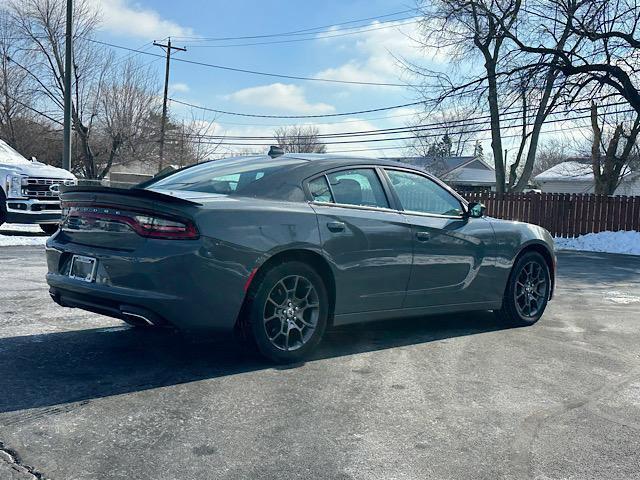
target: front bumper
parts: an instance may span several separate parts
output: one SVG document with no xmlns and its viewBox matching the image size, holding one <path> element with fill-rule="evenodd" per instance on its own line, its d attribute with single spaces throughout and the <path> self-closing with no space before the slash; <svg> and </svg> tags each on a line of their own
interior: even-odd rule
<svg viewBox="0 0 640 480">
<path fill-rule="evenodd" d="M 59 232 L 47 241 L 46 253 L 49 272 L 46 277 L 52 299 L 62 306 L 82 309 L 117 318 L 157 325 L 168 325 L 187 330 L 205 329 L 223 331 L 230 331 L 234 327 L 244 299 L 244 285 L 248 273 L 211 257 L 211 240 L 203 238 L 196 241 L 148 240 L 133 251 L 118 251 L 112 248 L 103 248 L 64 241 L 64 232 Z M 96 280 L 90 283 L 68 277 L 70 261 L 74 254 L 89 256 L 97 259 Z"/>
<path fill-rule="evenodd" d="M 6 202 L 6 220 L 8 223 L 31 224 L 50 224 L 59 223 L 61 219 L 60 201 L 43 201 L 32 199 L 8 199 Z"/>
</svg>

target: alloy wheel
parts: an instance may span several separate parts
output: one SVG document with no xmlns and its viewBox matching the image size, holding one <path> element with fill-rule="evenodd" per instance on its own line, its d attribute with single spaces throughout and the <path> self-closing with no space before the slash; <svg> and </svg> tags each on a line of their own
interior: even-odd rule
<svg viewBox="0 0 640 480">
<path fill-rule="evenodd" d="M 313 335 L 318 323 L 320 308 L 318 293 L 313 285 L 306 277 L 299 275 L 290 275 L 279 280 L 270 291 L 266 301 L 263 314 L 264 326 L 268 339 L 276 348 L 286 351 L 294 351 L 305 345 Z"/>
<path fill-rule="evenodd" d="M 548 283 L 543 266 L 534 261 L 530 261 L 523 266 L 516 278 L 515 293 L 515 302 L 518 312 L 521 316 L 529 318 L 536 317 L 543 309 L 547 299 L 548 289 Z"/>
</svg>

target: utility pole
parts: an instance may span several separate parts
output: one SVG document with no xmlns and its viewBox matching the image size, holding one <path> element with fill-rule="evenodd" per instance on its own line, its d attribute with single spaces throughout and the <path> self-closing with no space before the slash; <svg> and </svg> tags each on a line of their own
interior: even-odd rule
<svg viewBox="0 0 640 480">
<path fill-rule="evenodd" d="M 167 113 L 167 109 L 168 87 L 169 83 L 170 61 L 172 50 L 182 51 L 186 51 L 186 48 L 174 47 L 171 43 L 171 39 L 169 36 L 167 45 L 156 42 L 153 43 L 154 46 L 158 46 L 166 50 L 166 56 L 165 79 L 164 87 L 163 106 L 161 124 L 159 150 L 160 159 L 158 172 L 163 169 L 164 153 L 164 145 L 165 129 Z"/>
<path fill-rule="evenodd" d="M 66 25 L 65 48 L 64 92 L 64 97 L 63 101 L 64 107 L 63 134 L 63 155 L 62 164 L 63 168 L 69 171 L 71 170 L 71 153 L 72 149 L 71 140 L 71 124 L 72 94 L 71 90 L 72 66 L 72 33 L 73 5 L 72 0 L 67 0 L 66 7 Z"/>
</svg>

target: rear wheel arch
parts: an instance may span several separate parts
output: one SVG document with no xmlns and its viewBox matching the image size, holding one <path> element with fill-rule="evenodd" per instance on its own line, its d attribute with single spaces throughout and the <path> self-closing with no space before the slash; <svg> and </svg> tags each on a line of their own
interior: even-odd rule
<svg viewBox="0 0 640 480">
<path fill-rule="evenodd" d="M 313 250 L 301 249 L 292 249 L 279 252 L 271 256 L 258 267 L 250 282 L 245 299 L 244 304 L 246 304 L 250 296 L 255 293 L 256 287 L 267 272 L 275 266 L 290 261 L 298 261 L 306 264 L 313 268 L 323 280 L 328 295 L 329 305 L 329 321 L 332 322 L 335 308 L 336 289 L 334 273 L 326 259 L 319 253 Z"/>
</svg>

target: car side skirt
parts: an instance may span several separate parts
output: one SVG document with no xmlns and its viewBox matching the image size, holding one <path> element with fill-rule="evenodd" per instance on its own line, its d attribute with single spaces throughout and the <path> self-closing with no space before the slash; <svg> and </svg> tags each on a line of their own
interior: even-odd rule
<svg viewBox="0 0 640 480">
<path fill-rule="evenodd" d="M 373 321 L 385 320 L 404 317 L 414 317 L 434 315 L 457 312 L 487 310 L 496 310 L 502 307 L 501 302 L 477 302 L 473 303 L 468 303 L 447 305 L 424 307 L 406 308 L 365 312 L 342 314 L 335 315 L 333 321 L 334 326 Z"/>
</svg>

